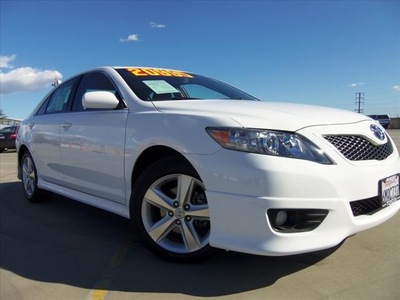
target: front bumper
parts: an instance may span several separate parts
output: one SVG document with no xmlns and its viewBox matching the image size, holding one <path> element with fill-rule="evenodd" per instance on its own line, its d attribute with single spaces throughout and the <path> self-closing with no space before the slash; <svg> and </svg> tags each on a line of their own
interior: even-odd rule
<svg viewBox="0 0 400 300">
<path fill-rule="evenodd" d="M 336 163 L 332 165 L 323 165 L 308 161 L 232 151 L 223 149 L 217 153 L 208 157 L 195 165 L 207 189 L 206 193 L 210 209 L 211 225 L 210 245 L 219 248 L 254 254 L 275 256 L 297 254 L 331 248 L 350 236 L 383 223 L 395 215 L 400 209 L 400 200 L 389 206 L 371 213 L 354 216 L 350 202 L 373 198 L 379 196 L 379 181 L 400 172 L 400 161 L 397 149 L 385 160 L 375 161 L 349 162 L 331 147 L 327 153 Z M 285 233 L 273 229 L 268 218 L 269 209 L 293 209 L 328 210 L 327 215 L 318 227 L 310 231 Z M 317 137 L 314 142 L 319 143 Z"/>
<path fill-rule="evenodd" d="M 290 255 L 315 251 L 330 248 L 338 244 L 348 237 L 359 232 L 376 226 L 386 221 L 395 215 L 400 210 L 400 201 L 371 215 L 353 217 L 347 200 L 341 199 L 296 199 L 274 199 L 265 197 L 255 198 L 210 192 L 207 196 L 209 201 L 211 216 L 211 229 L 210 244 L 215 247 L 247 253 L 274 256 Z M 311 231 L 295 233 L 283 233 L 275 231 L 272 227 L 268 219 L 267 213 L 269 208 L 295 208 L 324 209 L 328 210 L 328 214 L 322 223 L 315 229 Z"/>
</svg>

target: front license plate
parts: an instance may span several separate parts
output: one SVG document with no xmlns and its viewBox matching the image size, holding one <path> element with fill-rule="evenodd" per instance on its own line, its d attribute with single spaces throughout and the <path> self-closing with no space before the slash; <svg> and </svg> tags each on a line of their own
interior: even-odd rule
<svg viewBox="0 0 400 300">
<path fill-rule="evenodd" d="M 400 174 L 397 174 L 390 177 L 384 179 L 380 181 L 380 187 L 382 202 L 382 206 L 383 208 L 388 206 L 392 204 L 398 200 L 400 196 Z"/>
</svg>

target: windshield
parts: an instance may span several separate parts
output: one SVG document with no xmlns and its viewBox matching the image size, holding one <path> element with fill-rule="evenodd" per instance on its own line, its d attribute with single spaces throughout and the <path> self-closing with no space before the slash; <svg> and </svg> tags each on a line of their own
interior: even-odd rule
<svg viewBox="0 0 400 300">
<path fill-rule="evenodd" d="M 240 90 L 220 81 L 195 74 L 171 70 L 144 68 L 126 68 L 122 69 L 116 69 L 132 90 L 140 99 L 147 101 L 174 100 L 193 99 L 224 99 L 247 100 L 257 100 L 256 98 Z"/>
</svg>

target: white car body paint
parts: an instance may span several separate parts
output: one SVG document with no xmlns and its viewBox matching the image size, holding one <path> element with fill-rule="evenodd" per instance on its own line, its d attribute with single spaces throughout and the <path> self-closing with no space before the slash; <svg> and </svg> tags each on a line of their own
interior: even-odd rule
<svg viewBox="0 0 400 300">
<path fill-rule="evenodd" d="M 187 159 L 198 173 L 206 188 L 211 224 L 210 245 L 219 248 L 263 255 L 288 255 L 324 249 L 337 245 L 347 237 L 363 230 L 379 225 L 395 215 L 400 210 L 400 201 L 369 215 L 353 216 L 349 202 L 380 196 L 379 184 L 382 179 L 400 173 L 399 153 L 388 135 L 382 141 L 376 137 L 370 128 L 375 122 L 363 115 L 336 109 L 297 104 L 231 100 L 191 100 L 148 102 L 140 100 L 113 68 L 99 68 L 103 72 L 107 72 L 119 89 L 127 107 L 120 110 L 73 112 L 39 116 L 32 115 L 24 121 L 18 134 L 18 147 L 24 146 L 30 151 L 37 165 L 39 187 L 129 218 L 129 203 L 132 190 L 132 172 L 141 153 L 153 146 L 165 146 L 178 152 Z M 335 163 L 327 165 L 305 160 L 229 150 L 222 147 L 206 132 L 206 127 L 226 127 L 276 130 L 300 134 L 318 146 Z M 267 215 L 268 209 L 324 209 L 329 213 L 319 226 L 311 231 L 285 233 L 273 229 Z M 350 161 L 325 139 L 326 135 L 360 136 L 376 146 L 392 142 L 394 152 L 383 160 Z"/>
</svg>

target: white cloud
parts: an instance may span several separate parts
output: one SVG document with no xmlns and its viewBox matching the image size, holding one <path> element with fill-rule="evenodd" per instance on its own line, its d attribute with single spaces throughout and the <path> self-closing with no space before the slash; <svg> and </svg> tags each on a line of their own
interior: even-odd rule
<svg viewBox="0 0 400 300">
<path fill-rule="evenodd" d="M 51 86 L 55 78 L 60 79 L 62 78 L 62 74 L 55 70 L 41 70 L 29 67 L 20 67 L 12 70 L 6 73 L 0 72 L 0 94 L 7 94 L 15 92 L 19 92 L 36 91 L 41 89 L 47 87 Z"/>
<path fill-rule="evenodd" d="M 166 27 L 167 26 L 163 24 L 159 24 L 154 22 L 151 22 L 149 23 L 151 28 L 156 29 L 161 29 Z"/>
<path fill-rule="evenodd" d="M 16 59 L 17 55 L 15 53 L 14 55 L 8 56 L 0 56 L 0 68 L 12 68 L 14 67 L 10 64 Z"/>
<path fill-rule="evenodd" d="M 359 82 L 355 83 L 352 83 L 346 86 L 349 87 L 359 87 L 365 85 L 365 82 Z"/>
<path fill-rule="evenodd" d="M 400 93 L 400 85 L 396 85 L 392 87 L 392 91 L 395 93 Z"/>
<path fill-rule="evenodd" d="M 138 34 L 132 34 L 130 35 L 125 39 L 122 38 L 118 41 L 123 42 L 134 42 L 139 41 L 139 39 Z"/>
</svg>

